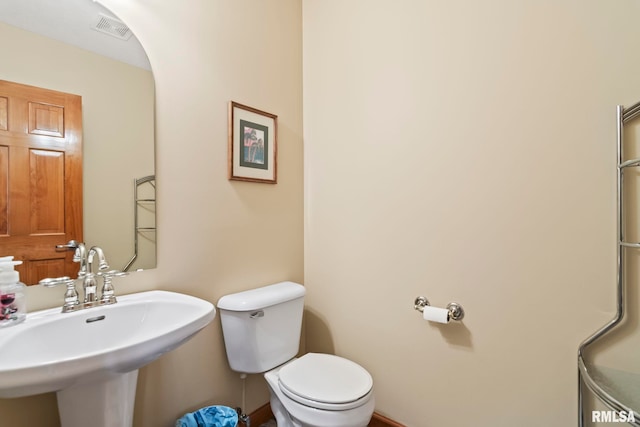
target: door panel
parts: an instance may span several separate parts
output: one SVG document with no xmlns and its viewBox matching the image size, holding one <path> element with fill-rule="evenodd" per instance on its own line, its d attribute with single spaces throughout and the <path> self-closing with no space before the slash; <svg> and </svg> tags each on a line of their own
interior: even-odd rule
<svg viewBox="0 0 640 427">
<path fill-rule="evenodd" d="M 4 97 L 0 97 L 0 130 L 7 130 L 8 120 L 8 98 Z"/>
<path fill-rule="evenodd" d="M 0 80 L 0 256 L 11 255 L 24 262 L 18 269 L 24 282 L 33 285 L 43 278 L 77 274 L 78 266 L 72 262 L 73 253 L 69 251 L 56 252 L 55 245 L 66 243 L 70 240 L 82 241 L 82 124 L 81 97 L 64 93 Z"/>
<path fill-rule="evenodd" d="M 35 135 L 44 135 L 58 137 L 64 137 L 64 107 L 33 102 L 29 102 L 29 133 Z"/>
<path fill-rule="evenodd" d="M 30 181 L 29 185 L 30 201 L 29 205 L 31 209 L 30 214 L 31 222 L 30 235 L 44 234 L 63 233 L 65 229 L 64 218 L 65 213 L 64 194 L 64 152 L 40 150 L 29 150 L 30 164 Z"/>
<path fill-rule="evenodd" d="M 8 199 L 9 191 L 8 193 L 9 171 L 9 151 L 7 146 L 0 146 L 0 237 L 5 237 L 8 233 Z"/>
</svg>

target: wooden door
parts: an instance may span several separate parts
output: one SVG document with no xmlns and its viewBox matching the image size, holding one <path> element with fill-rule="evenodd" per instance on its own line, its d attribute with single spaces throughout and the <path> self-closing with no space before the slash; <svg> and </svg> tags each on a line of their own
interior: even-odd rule
<svg viewBox="0 0 640 427">
<path fill-rule="evenodd" d="M 83 220 L 82 185 L 82 109 L 80 96 L 0 80 L 0 256 L 12 255 L 24 263 L 17 268 L 20 272 L 21 280 L 27 284 L 35 284 L 44 277 L 76 276 L 79 266 L 72 261 L 73 251 L 56 250 L 56 245 L 65 244 L 70 240 L 82 241 Z"/>
</svg>

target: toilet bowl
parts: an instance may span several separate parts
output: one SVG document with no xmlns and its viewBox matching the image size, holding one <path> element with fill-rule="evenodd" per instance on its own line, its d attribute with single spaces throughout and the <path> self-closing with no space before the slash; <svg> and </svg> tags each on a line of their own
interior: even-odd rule
<svg viewBox="0 0 640 427">
<path fill-rule="evenodd" d="M 303 313 L 305 290 L 303 286 L 292 282 L 283 282 L 276 284 L 224 296 L 218 302 L 227 356 L 231 369 L 241 373 L 263 373 L 269 387 L 271 408 L 279 427 L 366 427 L 373 415 L 375 402 L 372 377 L 363 367 L 352 361 L 335 355 L 316 353 L 309 353 L 297 358 Z"/>
<path fill-rule="evenodd" d="M 268 372 L 264 376 L 269 386 L 271 407 L 279 427 L 366 427 L 373 413 L 375 404 L 372 378 L 366 370 L 352 361 L 333 355 L 314 353 L 308 353 Z"/>
</svg>

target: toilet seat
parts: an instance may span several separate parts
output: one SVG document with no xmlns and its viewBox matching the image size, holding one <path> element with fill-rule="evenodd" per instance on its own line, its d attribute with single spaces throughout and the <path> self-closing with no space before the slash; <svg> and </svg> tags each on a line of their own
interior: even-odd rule
<svg viewBox="0 0 640 427">
<path fill-rule="evenodd" d="M 309 353 L 283 366 L 279 371 L 279 377 L 278 384 L 280 389 L 287 397 L 301 404 L 315 408 L 335 411 L 351 409 L 360 406 L 365 403 L 372 394 L 373 382 L 371 375 L 357 363 L 335 355 L 313 353 Z"/>
</svg>

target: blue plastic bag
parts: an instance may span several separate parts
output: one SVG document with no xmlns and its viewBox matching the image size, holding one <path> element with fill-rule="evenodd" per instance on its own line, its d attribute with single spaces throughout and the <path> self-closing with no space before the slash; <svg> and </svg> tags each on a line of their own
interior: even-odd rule
<svg viewBox="0 0 640 427">
<path fill-rule="evenodd" d="M 198 410 L 194 412 L 186 414 L 178 420 L 176 422 L 175 427 L 237 427 L 238 421 L 238 416 L 235 410 L 229 407 L 223 406 L 210 406 Z"/>
</svg>

